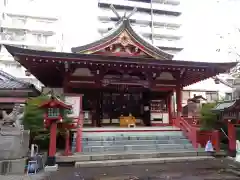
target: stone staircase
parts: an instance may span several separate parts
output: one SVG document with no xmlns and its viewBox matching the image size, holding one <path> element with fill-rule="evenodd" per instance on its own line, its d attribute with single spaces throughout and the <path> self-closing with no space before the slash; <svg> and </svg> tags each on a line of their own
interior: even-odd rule
<svg viewBox="0 0 240 180">
<path fill-rule="evenodd" d="M 122 133 L 97 133 L 99 134 L 91 133 L 84 133 L 83 136 L 82 153 L 102 153 L 107 154 L 111 153 L 136 152 L 169 152 L 167 151 L 176 152 L 193 151 L 195 150 L 189 140 L 183 135 L 181 131 L 167 131 L 165 132 L 151 132 L 153 133 L 145 132 L 147 133 L 142 132 L 130 133 L 126 132 Z M 73 140 L 73 147 L 74 149 L 75 143 Z"/>
<path fill-rule="evenodd" d="M 82 137 L 82 153 L 76 153 L 71 156 L 65 156 L 57 155 L 56 161 L 60 165 L 75 165 L 75 167 L 90 167 L 113 166 L 117 166 L 139 164 L 152 164 L 156 163 L 179 162 L 184 162 L 202 160 L 212 158 L 209 154 L 205 152 L 201 149 L 195 149 L 189 141 L 183 134 L 179 129 L 175 130 L 147 132 L 100 132 L 83 132 Z M 74 152 L 75 146 L 75 137 L 72 144 Z"/>
</svg>

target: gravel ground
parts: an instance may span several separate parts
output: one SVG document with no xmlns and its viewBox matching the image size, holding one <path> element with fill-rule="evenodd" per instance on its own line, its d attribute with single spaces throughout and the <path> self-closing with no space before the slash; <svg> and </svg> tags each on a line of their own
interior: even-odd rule
<svg viewBox="0 0 240 180">
<path fill-rule="evenodd" d="M 132 165 L 128 166 L 112 167 L 86 168 L 62 167 L 59 168 L 59 171 L 52 173 L 49 175 L 44 174 L 40 174 L 33 176 L 0 176 L 0 180 L 239 180 L 240 176 L 238 176 L 232 173 L 228 172 L 229 168 L 229 161 L 225 160 L 217 159 L 209 160 L 189 162 L 158 164 Z"/>
<path fill-rule="evenodd" d="M 227 172 L 228 166 L 228 162 L 220 159 L 210 160 L 190 162 L 159 164 L 134 165 L 130 166 L 110 167 L 88 168 L 74 168 L 70 167 L 60 168 L 58 172 L 51 174 L 50 180 L 239 180 L 239 177 L 231 173 Z"/>
</svg>

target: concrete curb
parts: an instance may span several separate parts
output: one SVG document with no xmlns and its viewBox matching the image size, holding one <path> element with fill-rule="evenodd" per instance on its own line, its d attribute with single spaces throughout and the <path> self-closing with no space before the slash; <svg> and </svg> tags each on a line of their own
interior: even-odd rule
<svg viewBox="0 0 240 180">
<path fill-rule="evenodd" d="M 67 163 L 84 162 L 95 161 L 120 160 L 137 159 L 135 160 L 142 159 L 161 158 L 166 158 L 166 157 L 170 158 L 181 157 L 187 157 L 206 156 L 210 156 L 210 154 L 203 152 L 190 151 L 188 152 L 138 152 L 124 153 L 118 154 L 120 153 L 114 154 L 76 154 L 72 156 L 58 156 L 57 159 L 57 163 Z"/>
<path fill-rule="evenodd" d="M 202 160 L 213 159 L 215 158 L 208 156 L 196 156 L 194 157 L 184 157 L 164 158 L 160 158 L 134 159 L 115 160 L 96 161 L 80 162 L 76 162 L 75 165 L 76 168 L 83 167 L 101 167 L 116 166 L 133 165 L 150 164 L 166 163 L 171 162 L 189 162 Z"/>
</svg>

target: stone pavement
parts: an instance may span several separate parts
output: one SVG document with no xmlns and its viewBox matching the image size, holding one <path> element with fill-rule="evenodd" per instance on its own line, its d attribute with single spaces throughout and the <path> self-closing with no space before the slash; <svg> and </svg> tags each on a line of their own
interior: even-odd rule
<svg viewBox="0 0 240 180">
<path fill-rule="evenodd" d="M 47 179 L 51 180 L 49 178 L 49 175 L 43 173 L 39 173 L 35 175 L 0 175 L 0 180 L 49 180 Z"/>
<path fill-rule="evenodd" d="M 229 165 L 230 161 L 226 159 L 207 159 L 209 160 L 199 161 L 174 162 L 155 164 L 150 164 L 134 165 L 111 167 L 80 168 L 68 167 L 60 167 L 59 171 L 49 174 L 41 174 L 30 176 L 0 176 L 0 180 L 239 180 L 240 178 L 237 174 L 232 173 L 230 168 L 232 167 L 239 171 L 237 166 L 234 167 Z"/>
</svg>

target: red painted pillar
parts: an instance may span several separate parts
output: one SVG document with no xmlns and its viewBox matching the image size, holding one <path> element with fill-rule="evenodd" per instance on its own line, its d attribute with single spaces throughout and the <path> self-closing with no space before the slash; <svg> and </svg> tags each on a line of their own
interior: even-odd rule
<svg viewBox="0 0 240 180">
<path fill-rule="evenodd" d="M 236 150 L 236 129 L 235 125 L 230 122 L 232 121 L 229 121 L 228 124 L 228 131 L 229 145 L 229 149 L 231 152 L 235 152 Z"/>
<path fill-rule="evenodd" d="M 177 108 L 177 116 L 181 116 L 182 114 L 182 90 L 180 86 L 179 85 L 176 89 L 176 94 Z"/>
<path fill-rule="evenodd" d="M 216 130 L 212 132 L 214 142 L 214 146 L 217 153 L 218 152 L 220 151 L 220 134 L 218 130 Z"/>
<path fill-rule="evenodd" d="M 70 146 L 70 134 L 69 130 L 66 131 L 65 144 L 65 150 L 64 155 L 66 156 L 71 155 Z"/>
<path fill-rule="evenodd" d="M 82 96 L 78 97 L 80 98 L 80 106 L 78 122 L 78 126 L 76 134 L 76 150 L 74 151 L 78 152 L 82 152 L 82 133 L 83 123 L 83 119 L 82 104 Z"/>
<path fill-rule="evenodd" d="M 172 125 L 173 125 L 172 114 L 172 94 L 170 94 L 167 99 L 168 114 L 169 116 L 169 124 Z"/>
<path fill-rule="evenodd" d="M 52 122 L 50 129 L 50 135 L 49 150 L 49 157 L 55 157 L 56 151 L 56 142 L 57 128 L 57 124 L 56 122 Z"/>
<path fill-rule="evenodd" d="M 176 120 L 174 124 L 175 126 L 180 127 L 180 120 L 182 113 L 182 93 L 180 85 L 177 85 L 176 92 L 176 99 L 177 111 L 177 115 Z"/>
</svg>

